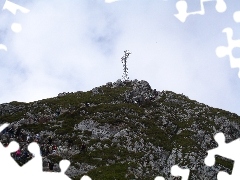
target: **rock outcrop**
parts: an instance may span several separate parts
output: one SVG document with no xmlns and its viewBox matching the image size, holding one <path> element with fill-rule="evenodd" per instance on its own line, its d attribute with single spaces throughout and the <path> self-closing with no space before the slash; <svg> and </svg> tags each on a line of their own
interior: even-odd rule
<svg viewBox="0 0 240 180">
<path fill-rule="evenodd" d="M 60 93 L 57 97 L 29 103 L 13 102 L 0 105 L 0 123 L 11 122 L 10 128 L 0 133 L 1 142 L 6 145 L 12 140 L 17 140 L 24 151 L 30 142 L 37 141 L 42 147 L 41 151 L 44 155 L 43 169 L 48 170 L 47 161 L 55 162 L 54 171 L 59 171 L 58 162 L 63 158 L 69 159 L 72 163 L 66 174 L 73 179 L 79 179 L 83 174 L 87 174 L 94 179 L 103 179 L 107 177 L 111 179 L 152 179 L 159 175 L 163 176 L 167 179 L 173 179 L 170 173 L 171 166 L 178 164 L 182 167 L 189 168 L 191 172 L 190 179 L 217 179 L 217 174 L 221 169 L 231 173 L 230 161 L 221 158 L 213 167 L 208 167 L 203 163 L 207 151 L 218 146 L 212 137 L 218 132 L 224 132 L 227 143 L 240 137 L 240 117 L 235 114 L 219 109 L 213 108 L 190 99 L 186 96 L 168 91 L 157 91 L 150 86 L 148 82 L 142 80 L 126 81 L 117 80 L 116 82 L 97 87 L 88 92 Z M 29 161 L 20 162 L 21 158 L 17 160 L 21 165 Z M 53 138 L 49 144 L 49 136 Z M 21 133 L 17 132 L 21 127 Z"/>
</svg>

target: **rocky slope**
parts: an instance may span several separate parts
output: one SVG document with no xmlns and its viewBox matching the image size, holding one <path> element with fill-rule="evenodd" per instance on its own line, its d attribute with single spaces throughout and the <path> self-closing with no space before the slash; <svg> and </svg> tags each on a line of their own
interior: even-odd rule
<svg viewBox="0 0 240 180">
<path fill-rule="evenodd" d="M 204 159 L 207 154 L 207 150 L 217 147 L 217 145 L 213 138 L 214 134 L 221 131 L 225 134 L 227 143 L 240 137 L 240 117 L 235 114 L 219 109 L 213 108 L 201 103 L 191 100 L 186 96 L 169 91 L 164 91 L 160 92 L 152 89 L 148 82 L 135 80 L 133 81 L 124 81 L 118 80 L 118 81 L 95 88 L 87 92 L 61 93 L 56 97 L 29 103 L 13 102 L 0 105 L 0 123 L 9 122 L 14 128 L 14 135 L 19 126 L 23 129 L 22 134 L 32 137 L 27 143 L 25 137 L 20 141 L 20 145 L 26 146 L 32 141 L 38 139 L 39 144 L 47 144 L 47 138 L 50 134 L 53 139 L 52 144 L 57 146 L 56 151 L 52 151 L 45 156 L 43 163 L 44 170 L 47 170 L 47 166 L 46 161 L 50 160 L 55 163 L 54 171 L 59 171 L 58 164 L 61 159 L 70 159 L 71 165 L 66 174 L 73 179 L 78 179 L 85 174 L 89 175 L 93 180 L 109 179 L 153 179 L 157 176 L 162 176 L 168 179 L 173 179 L 170 172 L 171 165 L 179 164 L 182 167 L 190 169 L 190 179 L 217 179 L 217 174 L 220 169 L 231 173 L 232 161 L 219 156 L 214 167 L 207 167 L 204 163 Z M 6 135 L 1 132 L 1 142 L 6 143 Z M 81 148 L 81 144 L 86 144 L 86 150 Z M 9 141 L 16 139 L 18 136 L 13 136 Z M 37 133 L 39 137 L 35 138 Z"/>
</svg>

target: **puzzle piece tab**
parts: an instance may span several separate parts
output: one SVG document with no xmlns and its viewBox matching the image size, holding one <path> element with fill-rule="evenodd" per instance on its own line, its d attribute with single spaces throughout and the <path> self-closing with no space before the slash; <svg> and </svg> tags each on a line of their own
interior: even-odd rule
<svg viewBox="0 0 240 180">
<path fill-rule="evenodd" d="M 21 6 L 18 5 L 7 0 L 6 0 L 4 5 L 2 9 L 3 10 L 7 10 L 11 12 L 12 14 L 16 15 L 16 13 L 18 10 L 22 12 L 23 13 L 28 13 L 30 10 Z M 13 32 L 18 33 L 22 30 L 22 27 L 20 23 L 18 23 L 14 22 L 13 24 L 12 22 L 11 28 Z M 6 45 L 2 44 L 0 44 L 0 51 L 1 49 L 7 51 L 7 49 Z"/>
<path fill-rule="evenodd" d="M 179 165 L 174 165 L 173 167 L 172 165 L 171 172 L 173 176 L 181 176 L 182 178 L 182 180 L 188 180 L 190 172 L 190 170 L 188 169 L 183 169 L 178 166 Z"/>
<path fill-rule="evenodd" d="M 119 1 L 120 0 L 105 0 L 105 3 L 111 3 Z"/>
<path fill-rule="evenodd" d="M 1 176 L 6 177 L 12 177 L 12 170 L 13 168 L 16 173 L 19 172 L 20 172 L 20 167 L 11 156 L 10 153 L 17 151 L 17 150 L 19 147 L 18 143 L 14 141 L 13 141 L 5 148 L 0 142 L 0 158 L 2 163 L 1 164 L 0 162 Z"/>
<path fill-rule="evenodd" d="M 3 10 L 6 9 L 15 15 L 17 11 L 18 10 L 19 10 L 23 13 L 27 13 L 30 11 L 28 9 L 18 5 L 7 0 L 6 1 L 3 7 Z"/>
<path fill-rule="evenodd" d="M 216 48 L 216 55 L 220 58 L 221 58 L 228 55 L 230 60 L 230 64 L 231 68 L 240 68 L 240 58 L 235 58 L 232 53 L 233 48 L 239 47 L 240 49 L 240 39 L 238 40 L 234 40 L 232 39 L 233 35 L 233 31 L 230 27 L 226 28 L 222 31 L 226 33 L 227 37 L 228 46 L 227 47 L 223 46 L 220 46 Z M 238 76 L 240 79 L 240 72 L 239 70 Z"/>
<path fill-rule="evenodd" d="M 188 169 L 183 169 L 178 166 L 179 165 L 175 165 L 171 167 L 171 174 L 176 177 L 182 176 L 180 177 L 182 177 L 181 180 L 188 180 L 190 172 L 190 170 Z M 153 180 L 164 180 L 166 179 L 160 176 L 158 176 Z"/>
<path fill-rule="evenodd" d="M 8 179 L 12 179 L 16 176 L 12 172 L 13 169 L 17 175 L 20 171 L 20 167 L 11 156 L 10 153 L 17 151 L 19 148 L 19 144 L 17 142 L 13 141 L 6 147 L 4 147 L 0 142 L 0 175 L 3 177 L 7 177 Z M 1 124 L 0 131 L 1 131 L 7 127 L 10 124 L 6 123 L 2 125 Z"/>
<path fill-rule="evenodd" d="M 228 55 L 230 60 L 230 64 L 231 68 L 239 68 L 238 76 L 240 79 L 240 58 L 235 58 L 232 53 L 232 50 L 237 47 L 238 48 L 240 48 L 240 39 L 236 40 L 234 40 L 232 39 L 233 35 L 233 31 L 232 28 L 228 27 L 222 30 L 224 31 L 221 32 L 225 32 L 227 36 L 228 47 L 222 46 L 220 46 L 216 48 L 216 55 L 220 58 L 221 58 Z M 233 14 L 233 18 L 235 22 L 240 22 L 240 11 L 238 11 Z"/>
<path fill-rule="evenodd" d="M 240 140 L 238 139 L 235 140 L 229 143 L 225 143 L 225 137 L 223 133 L 217 133 L 214 138 L 218 144 L 218 147 L 214 149 L 208 151 L 208 154 L 206 158 L 205 159 L 205 164 L 208 166 L 213 166 L 215 162 L 215 155 L 219 155 L 227 158 L 230 159 L 234 160 L 234 166 L 232 171 L 232 175 L 228 175 L 227 173 L 223 172 L 219 172 L 218 177 L 219 180 L 222 179 L 239 179 L 240 175 L 240 170 L 239 172 L 240 166 L 240 156 L 238 155 L 240 151 Z"/>
<path fill-rule="evenodd" d="M 187 17 L 191 15 L 196 15 L 196 14 L 200 15 L 204 15 L 205 13 L 204 3 L 207 2 L 212 1 L 216 1 L 216 4 L 215 9 L 220 13 L 225 12 L 227 8 L 226 4 L 224 0 L 200 0 L 201 7 L 199 11 L 191 12 L 187 12 L 187 10 L 188 6 L 186 1 L 184 0 L 179 0 L 176 4 L 176 9 L 178 10 L 178 14 L 173 15 L 181 21 L 181 22 L 185 22 Z"/>
<path fill-rule="evenodd" d="M 0 44 L 0 51 L 1 49 L 7 51 L 7 49 L 6 45 L 2 44 Z"/>
<path fill-rule="evenodd" d="M 5 9 L 9 11 L 13 14 L 16 15 L 17 10 L 21 11 L 23 13 L 29 13 L 29 10 L 28 9 L 18 5 L 7 0 L 6 1 L 2 9 L 5 10 Z M 16 33 L 21 31 L 22 27 L 21 28 L 21 24 L 17 23 L 13 23 L 11 27 L 12 31 L 16 32 Z"/>
<path fill-rule="evenodd" d="M 49 179 L 68 180 L 72 180 L 65 173 L 71 163 L 67 160 L 61 160 L 59 164 L 60 170 L 62 171 L 58 172 L 47 172 L 43 171 L 42 164 L 42 157 L 40 153 L 40 149 L 39 145 L 35 142 L 30 143 L 28 147 L 28 150 L 35 156 L 30 161 L 21 167 L 17 164 L 15 160 L 9 155 L 13 152 L 15 152 L 19 149 L 19 145 L 17 142 L 13 141 L 6 147 L 4 147 L 1 142 L 0 145 L 0 177 L 3 177 L 9 179 L 21 179 L 27 180 L 38 179 Z M 9 127 L 9 123 L 5 123 L 0 125 L 0 132 L 4 130 L 8 125 Z M 83 180 L 91 180 L 91 178 L 85 175 L 80 179 Z"/>
</svg>

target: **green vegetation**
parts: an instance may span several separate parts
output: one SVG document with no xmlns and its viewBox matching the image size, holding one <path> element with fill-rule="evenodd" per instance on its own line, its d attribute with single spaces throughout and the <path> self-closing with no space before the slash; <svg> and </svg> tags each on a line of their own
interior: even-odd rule
<svg viewBox="0 0 240 180">
<path fill-rule="evenodd" d="M 115 164 L 107 166 L 102 166 L 90 171 L 89 171 L 87 175 L 88 175 L 93 178 L 91 179 L 93 180 L 112 180 L 114 179 L 119 180 L 128 179 L 130 178 L 125 178 L 125 175 L 129 166 L 127 163 L 122 164 L 120 163 L 116 164 Z"/>
<path fill-rule="evenodd" d="M 234 161 L 230 159 L 229 159 L 216 155 L 215 157 L 216 159 L 215 166 L 218 166 L 219 165 L 224 167 L 228 169 L 228 170 L 232 170 L 233 169 Z"/>
<path fill-rule="evenodd" d="M 97 88 L 99 93 L 94 95 L 92 91 L 83 92 L 69 93 L 60 97 L 51 98 L 29 103 L 23 103 L 14 101 L 9 104 L 13 110 L 4 112 L 0 118 L 0 122 L 11 122 L 18 121 L 23 118 L 27 120 L 33 119 L 40 122 L 40 119 L 49 118 L 46 122 L 41 122 L 34 124 L 23 124 L 22 128 L 36 134 L 44 130 L 55 132 L 56 137 L 61 137 L 61 142 L 66 142 L 70 136 L 73 141 L 73 145 L 79 146 L 82 142 L 86 142 L 87 146 L 95 150 L 78 153 L 71 157 L 71 164 L 77 167 L 77 162 L 82 163 L 86 163 L 97 168 L 90 170 L 87 174 L 93 179 L 103 180 L 118 179 L 135 179 L 135 176 L 127 171 L 128 167 L 134 168 L 138 168 L 142 161 L 147 150 L 153 154 L 155 153 L 149 146 L 161 147 L 165 151 L 171 153 L 173 148 L 181 148 L 183 155 L 193 152 L 201 154 L 207 150 L 201 150 L 201 144 L 196 138 L 198 130 L 202 130 L 205 134 L 211 135 L 214 133 L 213 126 L 217 131 L 222 128 L 221 124 L 216 126 L 214 119 L 216 117 L 223 117 L 239 124 L 240 120 L 239 116 L 220 109 L 213 108 L 189 99 L 188 97 L 168 91 L 163 92 L 159 99 L 147 101 L 140 105 L 136 103 L 126 103 L 124 94 L 134 90 L 130 81 L 123 86 L 115 87 L 102 86 Z M 100 124 L 96 128 L 107 125 L 118 132 L 127 128 L 129 133 L 116 138 L 112 136 L 108 139 L 93 138 L 91 130 L 74 130 L 74 126 L 85 120 L 92 120 Z M 133 148 L 135 142 L 139 143 L 142 139 L 144 142 L 144 148 L 131 151 L 124 147 L 129 142 Z M 231 169 L 233 163 L 217 157 L 217 164 Z M 62 158 L 55 155 L 47 157 L 57 164 Z M 180 165 L 185 165 L 189 163 L 189 159 L 178 159 Z M 211 143 L 207 143 L 207 148 L 211 148 Z M 82 175 L 71 179 L 80 179 Z M 135 158 L 136 162 L 127 160 Z M 153 159 L 155 160 L 159 158 L 154 155 Z M 85 105 L 90 102 L 90 106 Z M 149 162 L 148 158 L 145 162 Z M 148 163 L 147 167 L 151 167 Z M 125 177 L 126 173 L 129 176 Z"/>
</svg>

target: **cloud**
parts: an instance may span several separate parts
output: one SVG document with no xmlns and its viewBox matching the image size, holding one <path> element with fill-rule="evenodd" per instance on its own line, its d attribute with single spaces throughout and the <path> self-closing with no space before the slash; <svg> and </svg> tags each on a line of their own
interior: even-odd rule
<svg viewBox="0 0 240 180">
<path fill-rule="evenodd" d="M 228 58 L 218 59 L 215 54 L 215 48 L 225 42 L 225 35 L 221 34 L 223 23 L 219 20 L 220 15 L 214 12 L 201 16 L 189 17 L 186 22 L 182 23 L 174 17 L 175 10 L 175 2 L 157 0 L 149 1 L 120 1 L 108 4 L 103 1 L 48 1 L 32 1 L 27 6 L 30 10 L 29 14 L 16 16 L 15 20 L 21 23 L 23 28 L 20 34 L 9 33 L 4 39 L 8 44 L 9 53 L 0 53 L 4 59 L 5 66 L 1 67 L 2 83 L 5 88 L 1 89 L 1 101 L 5 102 L 14 100 L 25 101 L 32 101 L 55 96 L 59 93 L 65 91 L 86 91 L 111 81 L 115 81 L 122 76 L 122 66 L 121 59 L 124 50 L 128 49 L 132 52 L 128 60 L 129 73 L 130 79 L 147 80 L 154 89 L 161 90 L 169 90 L 186 95 L 195 100 L 217 107 L 239 113 L 238 91 L 240 87 L 237 72 L 230 68 Z"/>
</svg>

